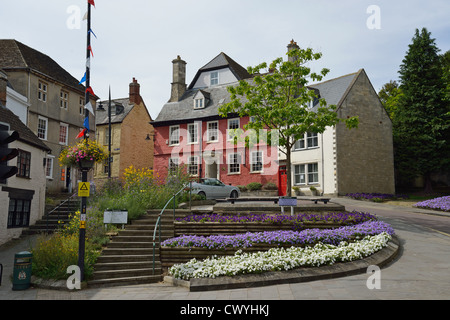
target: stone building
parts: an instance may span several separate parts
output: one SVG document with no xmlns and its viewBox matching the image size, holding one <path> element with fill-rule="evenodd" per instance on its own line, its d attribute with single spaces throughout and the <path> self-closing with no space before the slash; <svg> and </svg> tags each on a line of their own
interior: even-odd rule
<svg viewBox="0 0 450 320">
<path fill-rule="evenodd" d="M 111 100 L 111 171 L 110 178 L 121 178 L 125 169 L 131 166 L 137 169 L 141 169 L 146 168 L 153 169 L 154 129 L 150 123 L 152 119 L 140 94 L 140 85 L 134 77 L 129 86 L 129 98 L 115 99 Z M 101 101 L 98 106 L 97 110 L 96 125 L 97 130 L 96 135 L 96 140 L 108 150 L 109 148 L 109 118 L 108 111 L 109 101 Z M 95 181 L 101 184 L 108 178 L 108 160 L 103 163 L 97 164 L 95 170 Z"/>
<path fill-rule="evenodd" d="M 73 168 L 60 167 L 58 161 L 59 154 L 66 146 L 75 144 L 77 135 L 84 127 L 85 87 L 50 57 L 15 40 L 0 40 L 0 67 L 6 72 L 14 90 L 27 99 L 29 106 L 27 112 L 26 124 L 36 136 L 52 150 L 47 156 L 46 164 L 47 180 L 47 192 L 52 193 L 74 190 L 81 174 L 77 169 Z M 90 118 L 91 137 L 95 135 L 95 118 L 91 113 Z M 91 103 L 94 109 L 97 96 L 91 96 Z"/>
</svg>

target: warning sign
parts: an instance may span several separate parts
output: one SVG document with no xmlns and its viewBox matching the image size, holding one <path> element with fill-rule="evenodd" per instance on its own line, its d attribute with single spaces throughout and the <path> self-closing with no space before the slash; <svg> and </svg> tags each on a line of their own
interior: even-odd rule
<svg viewBox="0 0 450 320">
<path fill-rule="evenodd" d="M 78 188 L 78 196 L 81 197 L 89 197 L 90 195 L 90 183 L 86 182 L 80 182 Z"/>
</svg>

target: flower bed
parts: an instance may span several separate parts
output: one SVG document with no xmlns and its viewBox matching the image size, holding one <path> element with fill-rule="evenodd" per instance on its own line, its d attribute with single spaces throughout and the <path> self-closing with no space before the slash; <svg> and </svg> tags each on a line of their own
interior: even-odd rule
<svg viewBox="0 0 450 320">
<path fill-rule="evenodd" d="M 236 215 L 224 215 L 212 214 L 190 215 L 183 218 L 176 219 L 176 222 L 191 223 L 223 223 L 221 224 L 230 223 L 246 224 L 251 223 L 265 223 L 273 225 L 282 225 L 286 224 L 291 225 L 294 230 L 299 231 L 304 229 L 307 224 L 313 225 L 320 224 L 326 224 L 340 226 L 353 225 L 368 221 L 375 221 L 376 217 L 369 213 L 353 211 L 354 212 L 339 212 L 320 214 L 303 214 L 291 216 L 292 215 L 279 215 L 253 214 L 240 216 Z"/>
<path fill-rule="evenodd" d="M 445 197 L 441 197 L 416 203 L 414 206 L 418 208 L 430 209 L 443 211 L 448 212 L 450 212 L 450 196 L 443 196 Z"/>
<path fill-rule="evenodd" d="M 183 264 L 176 264 L 169 269 L 169 274 L 176 278 L 187 280 L 194 278 L 202 278 L 207 277 L 214 278 L 220 276 L 233 276 L 241 274 L 258 273 L 269 271 L 282 271 L 304 266 L 309 266 L 318 267 L 324 265 L 331 265 L 337 262 L 345 262 L 357 260 L 369 256 L 387 246 L 391 236 L 388 232 L 384 232 L 371 236 L 366 236 L 361 240 L 351 243 L 343 241 L 336 245 L 319 243 L 312 247 L 308 246 L 306 247 L 276 248 L 265 251 L 253 253 L 243 253 L 239 250 L 234 256 L 218 257 L 214 256 L 201 261 L 195 259 Z"/>
<path fill-rule="evenodd" d="M 367 200 L 375 202 L 381 202 L 389 200 L 405 199 L 409 199 L 407 195 L 395 195 L 391 194 L 373 193 L 350 193 L 345 195 L 347 197 L 358 200 Z"/>
<path fill-rule="evenodd" d="M 255 244 L 260 243 L 282 245 L 311 245 L 319 242 L 336 245 L 343 241 L 349 241 L 360 238 L 365 236 L 379 234 L 383 232 L 394 235 L 394 231 L 389 224 L 379 221 L 368 221 L 356 225 L 324 230 L 316 229 L 309 229 L 301 231 L 288 231 L 284 230 L 263 232 L 228 235 L 201 236 L 193 235 L 187 235 L 169 239 L 161 243 L 161 247 L 181 247 L 192 248 L 215 249 L 240 248 L 250 247 Z"/>
</svg>

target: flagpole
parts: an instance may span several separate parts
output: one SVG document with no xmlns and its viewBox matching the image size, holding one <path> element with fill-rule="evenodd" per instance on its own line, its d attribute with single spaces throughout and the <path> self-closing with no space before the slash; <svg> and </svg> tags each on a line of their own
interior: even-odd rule
<svg viewBox="0 0 450 320">
<path fill-rule="evenodd" d="M 79 245 L 78 266 L 80 270 L 80 281 L 84 281 L 84 273 L 85 251 L 86 223 L 86 217 L 87 197 L 82 197 L 81 200 L 80 222 Z M 91 29 L 91 5 L 89 0 L 88 3 L 87 28 L 87 37 L 86 58 L 90 60 L 91 48 L 91 39 L 89 30 Z M 86 63 L 86 82 L 85 103 L 86 106 L 90 101 L 90 91 L 86 89 L 90 87 L 90 63 Z M 89 137 L 89 110 L 85 109 L 85 120 L 84 122 L 85 126 L 84 139 L 87 144 Z M 86 183 L 89 169 L 82 168 L 82 183 Z"/>
</svg>

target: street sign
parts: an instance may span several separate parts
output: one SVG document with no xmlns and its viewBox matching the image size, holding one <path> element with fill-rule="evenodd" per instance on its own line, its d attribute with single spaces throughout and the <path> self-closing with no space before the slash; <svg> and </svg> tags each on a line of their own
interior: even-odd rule
<svg viewBox="0 0 450 320">
<path fill-rule="evenodd" d="M 86 182 L 80 182 L 78 186 L 78 197 L 89 197 L 90 195 L 90 183 Z"/>
</svg>

